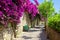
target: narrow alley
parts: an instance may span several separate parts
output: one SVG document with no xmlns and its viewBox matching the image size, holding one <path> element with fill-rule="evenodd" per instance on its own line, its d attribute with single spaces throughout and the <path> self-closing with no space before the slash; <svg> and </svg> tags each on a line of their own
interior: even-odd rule
<svg viewBox="0 0 60 40">
<path fill-rule="evenodd" d="M 43 27 L 38 27 L 34 28 L 29 29 L 29 31 L 27 32 L 23 32 L 20 38 L 16 38 L 15 40 L 48 40 L 44 29 Z"/>
</svg>

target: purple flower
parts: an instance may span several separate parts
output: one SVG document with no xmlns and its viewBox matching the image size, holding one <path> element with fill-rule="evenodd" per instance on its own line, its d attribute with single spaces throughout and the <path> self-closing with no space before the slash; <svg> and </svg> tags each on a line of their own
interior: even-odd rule
<svg viewBox="0 0 60 40">
<path fill-rule="evenodd" d="M 8 23 L 9 22 L 7 21 L 12 20 L 12 22 L 16 22 L 18 24 L 20 21 L 20 17 L 24 15 L 22 14 L 26 12 L 30 14 L 31 14 L 31 15 L 33 19 L 35 15 L 39 12 L 37 6 L 30 1 L 31 0 L 0 0 L 0 20 L 1 18 L 0 22 L 2 21 L 2 23 L 2 24 L 5 23 L 7 27 Z M 34 0 L 36 3 L 38 6 L 38 4 L 37 0 Z M 3 22 L 2 20 L 3 20 L 4 20 Z"/>
</svg>

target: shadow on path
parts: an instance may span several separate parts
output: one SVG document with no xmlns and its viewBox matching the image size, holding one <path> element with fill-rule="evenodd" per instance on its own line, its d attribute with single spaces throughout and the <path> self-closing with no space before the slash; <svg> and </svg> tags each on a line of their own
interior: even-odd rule
<svg viewBox="0 0 60 40">
<path fill-rule="evenodd" d="M 28 39 L 32 39 L 32 37 L 24 36 L 21 38 Z"/>
<path fill-rule="evenodd" d="M 38 40 L 48 40 L 47 37 L 47 35 L 44 29 L 41 30 L 43 31 L 39 34 L 40 36 L 39 37 L 40 39 Z"/>
<path fill-rule="evenodd" d="M 46 34 L 45 30 L 43 29 L 45 28 L 33 28 L 28 31 L 29 32 L 24 32 L 23 36 L 22 37 L 23 39 L 28 40 L 48 40 Z"/>
<path fill-rule="evenodd" d="M 27 32 L 34 32 L 41 31 L 36 29 L 34 30 L 30 30 Z"/>
</svg>

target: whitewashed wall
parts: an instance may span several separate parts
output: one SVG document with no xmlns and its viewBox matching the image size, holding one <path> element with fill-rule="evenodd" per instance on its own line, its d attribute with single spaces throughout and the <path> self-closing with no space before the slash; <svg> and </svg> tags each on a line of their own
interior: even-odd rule
<svg viewBox="0 0 60 40">
<path fill-rule="evenodd" d="M 20 23 L 16 26 L 18 26 L 17 31 L 17 37 L 20 37 L 21 33 L 22 35 L 23 30 L 23 26 L 27 24 L 26 19 L 26 15 L 24 14 L 20 19 Z"/>
</svg>

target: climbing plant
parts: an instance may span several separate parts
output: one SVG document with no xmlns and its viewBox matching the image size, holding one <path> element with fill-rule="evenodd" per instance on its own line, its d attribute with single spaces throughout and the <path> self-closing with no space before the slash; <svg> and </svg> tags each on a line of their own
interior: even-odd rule
<svg viewBox="0 0 60 40">
<path fill-rule="evenodd" d="M 18 24 L 19 22 L 20 24 L 20 18 L 23 14 L 24 13 L 26 12 L 32 15 L 30 16 L 33 17 L 38 13 L 39 13 L 37 6 L 38 6 L 37 1 L 38 0 L 34 0 L 36 4 L 34 4 L 29 0 L 0 0 L 0 24 L 4 25 L 4 27 L 8 27 L 8 23 L 13 23 L 13 25 L 12 25 L 14 30 L 16 29 L 16 26 L 13 26 Z"/>
</svg>

